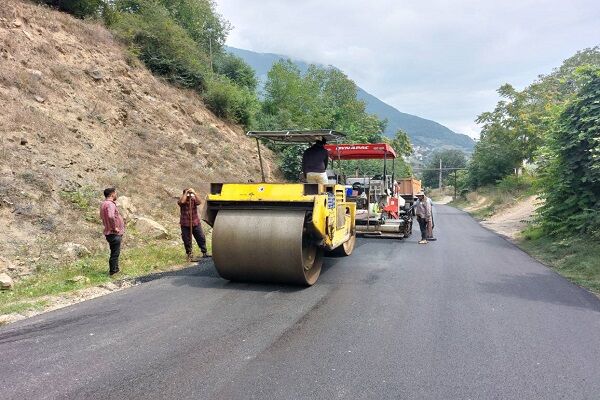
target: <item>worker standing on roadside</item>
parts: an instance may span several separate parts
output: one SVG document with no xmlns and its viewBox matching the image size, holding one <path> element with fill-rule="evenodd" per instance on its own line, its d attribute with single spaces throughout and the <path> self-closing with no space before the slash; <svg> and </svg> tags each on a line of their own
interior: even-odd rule
<svg viewBox="0 0 600 400">
<path fill-rule="evenodd" d="M 434 241 L 438 240 L 433 236 L 433 230 L 435 226 L 434 222 L 433 209 L 433 203 L 432 199 L 427 197 L 427 200 L 430 206 L 431 210 L 431 217 L 428 223 L 427 228 L 427 240 L 430 241 Z"/>
<path fill-rule="evenodd" d="M 329 156 L 327 150 L 323 147 L 326 143 L 326 139 L 323 138 L 318 140 L 303 153 L 302 164 L 303 173 L 307 183 L 314 183 L 327 184 L 328 182 L 326 171 L 328 164 Z"/>
<path fill-rule="evenodd" d="M 188 262 L 192 260 L 192 236 L 193 236 L 201 250 L 203 259 L 209 257 L 207 249 L 205 236 L 201 226 L 197 208 L 200 203 L 193 188 L 188 188 L 183 190 L 183 193 L 178 202 L 180 209 L 180 216 L 181 234 L 187 257 Z"/>
<path fill-rule="evenodd" d="M 428 227 L 432 222 L 432 210 L 431 203 L 427 197 L 425 196 L 424 192 L 420 192 L 416 195 L 418 199 L 415 203 L 414 208 L 416 214 L 420 229 L 421 233 L 421 239 L 418 244 L 427 244 L 428 231 Z"/>
<path fill-rule="evenodd" d="M 100 209 L 100 215 L 104 228 L 104 234 L 106 239 L 109 244 L 110 251 L 109 266 L 109 275 L 111 276 L 119 272 L 119 260 L 122 238 L 125 228 L 124 221 L 119 212 L 116 202 L 118 196 L 115 188 L 111 187 L 104 190 L 105 199 L 102 203 Z"/>
</svg>

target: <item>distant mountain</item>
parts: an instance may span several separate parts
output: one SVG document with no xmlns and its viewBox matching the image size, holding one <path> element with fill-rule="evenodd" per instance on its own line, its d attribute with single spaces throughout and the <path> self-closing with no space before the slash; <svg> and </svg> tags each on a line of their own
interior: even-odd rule
<svg viewBox="0 0 600 400">
<path fill-rule="evenodd" d="M 474 144 L 473 139 L 466 135 L 456 133 L 437 122 L 401 112 L 362 89 L 358 86 L 358 97 L 365 101 L 367 111 L 378 116 L 379 118 L 389 120 L 384 135 L 391 137 L 399 129 L 406 131 L 410 137 L 413 145 L 422 147 L 426 152 L 441 148 L 457 148 L 468 152 L 472 151 Z M 268 72 L 274 63 L 280 60 L 290 58 L 283 55 L 268 53 L 259 53 L 227 46 L 227 51 L 243 59 L 255 69 L 258 78 L 263 85 L 266 81 Z M 305 72 L 309 66 L 307 62 L 291 59 L 301 71 Z"/>
</svg>

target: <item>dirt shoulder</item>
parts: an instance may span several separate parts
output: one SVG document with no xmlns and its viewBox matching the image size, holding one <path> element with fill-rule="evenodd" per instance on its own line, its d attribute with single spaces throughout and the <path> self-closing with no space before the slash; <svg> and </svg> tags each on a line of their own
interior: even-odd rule
<svg viewBox="0 0 600 400">
<path fill-rule="evenodd" d="M 535 196 L 528 196 L 516 202 L 512 205 L 502 209 L 488 218 L 481 221 L 482 225 L 512 240 L 516 240 L 522 231 L 527 227 L 540 203 L 539 199 Z"/>
</svg>

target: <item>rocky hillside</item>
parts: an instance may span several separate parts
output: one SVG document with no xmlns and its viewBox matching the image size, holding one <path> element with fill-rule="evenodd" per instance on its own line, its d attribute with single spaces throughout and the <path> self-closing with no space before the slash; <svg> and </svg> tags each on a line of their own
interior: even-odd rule
<svg viewBox="0 0 600 400">
<path fill-rule="evenodd" d="M 105 247 L 97 215 L 102 188 L 115 185 L 121 195 L 130 198 L 130 223 L 137 217 L 145 217 L 164 225 L 170 237 L 177 238 L 177 208 L 175 200 L 183 188 L 191 185 L 205 192 L 210 181 L 245 181 L 259 178 L 260 174 L 254 143 L 246 138 L 241 128 L 221 121 L 208 111 L 196 92 L 178 89 L 153 76 L 101 25 L 75 19 L 68 15 L 21 0 L 1 0 L 0 5 L 0 192 L 0 221 L 4 229 L 0 239 L 0 269 L 10 263 L 20 265 L 49 265 L 60 256 L 65 242 L 81 243 L 92 250 Z M 144 243 L 143 225 L 130 229 L 129 244 Z M 274 155 L 264 150 L 269 163 L 267 173 L 271 176 Z"/>
</svg>

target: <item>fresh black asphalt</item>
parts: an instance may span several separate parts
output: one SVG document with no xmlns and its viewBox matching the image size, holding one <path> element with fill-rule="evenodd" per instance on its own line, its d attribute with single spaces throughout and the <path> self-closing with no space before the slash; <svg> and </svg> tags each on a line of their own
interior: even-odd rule
<svg viewBox="0 0 600 400">
<path fill-rule="evenodd" d="M 600 399 L 600 300 L 543 266 L 504 239 L 483 228 L 468 215 L 447 206 L 436 206 L 436 235 L 439 241 L 419 246 L 417 232 L 406 241 L 361 239 L 351 257 L 326 259 L 324 271 L 316 285 L 310 288 L 231 283 L 218 278 L 210 262 L 105 296 L 0 328 L 0 396 L 4 399 L 456 399 Z"/>
</svg>

